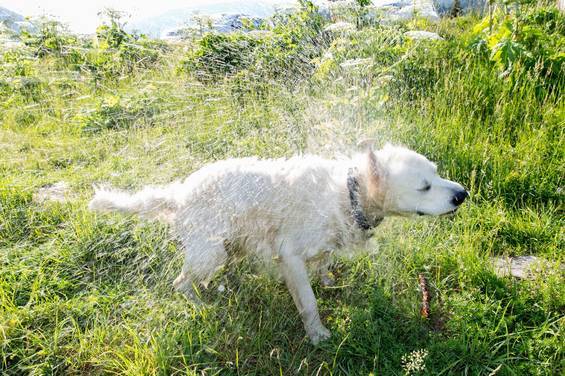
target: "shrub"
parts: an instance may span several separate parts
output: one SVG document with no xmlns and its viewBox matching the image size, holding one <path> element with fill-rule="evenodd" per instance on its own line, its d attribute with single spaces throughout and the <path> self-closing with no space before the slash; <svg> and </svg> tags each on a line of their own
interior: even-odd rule
<svg viewBox="0 0 565 376">
<path fill-rule="evenodd" d="M 150 39 L 145 36 L 126 32 L 124 28 L 125 23 L 121 22 L 121 13 L 114 11 L 108 10 L 104 12 L 109 20 L 97 28 L 94 41 L 90 40 L 82 40 L 75 36 L 68 33 L 64 27 L 58 22 L 44 19 L 39 24 L 39 31 L 35 33 L 22 32 L 22 40 L 32 51 L 33 56 L 40 58 L 55 57 L 55 62 L 63 67 L 67 67 L 92 74 L 95 83 L 105 80 L 115 80 L 138 69 L 145 69 L 153 66 L 159 61 L 161 54 L 168 48 L 164 42 Z"/>
<path fill-rule="evenodd" d="M 211 32 L 205 34 L 197 43 L 196 49 L 185 57 L 180 63 L 178 70 L 192 74 L 201 81 L 214 80 L 225 76 L 234 74 L 241 70 L 249 67 L 252 63 L 251 57 L 254 51 L 261 42 L 257 39 L 243 33 L 222 34 L 220 33 Z"/>
<path fill-rule="evenodd" d="M 16 83 L 15 87 L 17 91 L 21 96 L 25 102 L 37 102 L 41 100 L 43 96 L 44 92 L 47 88 L 46 83 L 40 79 L 36 77 L 21 77 Z"/>
<path fill-rule="evenodd" d="M 6 51 L 2 54 L 0 68 L 0 72 L 4 73 L 5 77 L 21 77 L 32 76 L 35 72 L 32 64 L 34 59 L 23 49 L 15 49 Z"/>
<path fill-rule="evenodd" d="M 222 34 L 218 33 L 207 33 L 196 42 L 196 48 L 188 53 L 178 66 L 178 71 L 191 74 L 201 81 L 214 81 L 234 75 L 248 69 L 250 78 L 257 80 L 268 80 L 284 78 L 288 84 L 293 85 L 294 81 L 288 81 L 289 77 L 298 80 L 311 76 L 314 66 L 312 59 L 320 55 L 322 42 L 321 33 L 323 23 L 317 8 L 309 1 L 300 0 L 300 10 L 291 14 L 277 14 L 272 18 L 273 26 L 266 37 L 258 37 L 243 33 Z M 238 75 L 240 80 L 243 75 Z"/>
<path fill-rule="evenodd" d="M 38 28 L 37 32 L 22 31 L 21 37 L 24 44 L 33 50 L 34 55 L 38 57 L 42 57 L 50 55 L 63 56 L 68 46 L 78 45 L 78 38 L 68 33 L 62 24 L 56 21 L 45 18 L 43 18 L 36 21 Z"/>
<path fill-rule="evenodd" d="M 79 120 L 85 132 L 98 132 L 104 130 L 116 130 L 127 129 L 136 126 L 148 125 L 152 124 L 153 117 L 159 113 L 161 109 L 159 96 L 153 95 L 147 90 L 140 95 L 131 97 L 124 97 L 117 95 L 111 95 L 106 97 L 99 102 L 94 109 L 79 116 Z"/>
<path fill-rule="evenodd" d="M 36 111 L 23 109 L 17 112 L 16 111 L 15 119 L 14 119 L 16 123 L 17 124 L 24 127 L 29 126 L 37 122 L 38 120 L 38 115 Z"/>
<path fill-rule="evenodd" d="M 565 64 L 565 54 L 563 50 L 565 43 L 565 16 L 556 9 L 542 8 L 527 8 L 525 12 L 516 14 L 507 14 L 500 10 L 492 17 L 487 17 L 475 26 L 469 48 L 478 58 L 487 58 L 496 65 L 502 77 L 506 77 L 515 74 L 533 73 L 538 76 L 542 76 L 551 84 L 557 87 L 556 83 L 563 79 Z"/>
<path fill-rule="evenodd" d="M 21 49 L 11 50 L 5 52 L 0 59 L 0 98 L 5 99 L 4 107 L 9 107 L 12 102 L 21 100 L 24 102 L 38 102 L 43 96 L 43 94 L 47 87 L 46 83 L 38 77 L 34 64 L 34 58 L 30 56 L 26 50 Z"/>
<path fill-rule="evenodd" d="M 104 53 L 116 54 L 116 62 L 122 65 L 121 69 L 123 73 L 127 73 L 131 72 L 136 68 L 147 68 L 153 66 L 159 59 L 161 53 L 167 49 L 166 45 L 163 41 L 152 40 L 141 34 L 129 33 L 124 30 L 125 24 L 120 21 L 121 15 L 119 12 L 108 10 L 105 13 L 109 19 L 109 24 L 103 24 L 97 28 L 96 33 L 97 47 Z M 106 58 L 106 62 L 112 60 Z"/>
</svg>

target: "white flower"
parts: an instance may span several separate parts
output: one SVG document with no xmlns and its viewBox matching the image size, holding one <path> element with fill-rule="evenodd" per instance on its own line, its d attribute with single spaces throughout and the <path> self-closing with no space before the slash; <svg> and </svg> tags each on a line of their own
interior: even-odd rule
<svg viewBox="0 0 565 376">
<path fill-rule="evenodd" d="M 425 360 L 428 355 L 428 351 L 424 349 L 419 350 L 415 350 L 408 354 L 403 355 L 401 359 L 402 367 L 404 371 L 405 375 L 411 375 L 418 372 L 425 370 Z"/>
</svg>

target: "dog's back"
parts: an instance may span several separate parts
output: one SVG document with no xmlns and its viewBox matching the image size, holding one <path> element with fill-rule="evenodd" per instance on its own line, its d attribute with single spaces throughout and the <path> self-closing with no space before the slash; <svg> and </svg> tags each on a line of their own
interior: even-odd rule
<svg viewBox="0 0 565 376">
<path fill-rule="evenodd" d="M 320 231 L 326 221 L 340 212 L 339 207 L 338 191 L 344 187 L 336 184 L 343 177 L 341 171 L 347 171 L 340 163 L 311 156 L 276 160 L 236 159 L 218 162 L 205 167 L 188 177 L 182 184 L 178 192 L 177 202 L 182 202 L 181 213 L 176 221 L 184 230 L 213 229 L 215 236 L 235 237 L 248 243 L 253 242 L 252 248 L 268 234 L 298 232 L 302 233 L 305 226 L 312 231 Z"/>
<path fill-rule="evenodd" d="M 183 236 L 194 231 L 210 233 L 217 237 L 235 238 L 249 242 L 258 243 L 257 237 L 265 238 L 257 232 L 265 233 L 302 231 L 307 223 L 310 231 L 321 231 L 325 222 L 340 214 L 338 192 L 344 187 L 337 182 L 345 181 L 346 162 L 323 159 L 315 156 L 301 156 L 287 159 L 262 160 L 254 158 L 230 159 L 209 164 L 193 173 L 182 182 L 177 182 L 161 187 L 147 187 L 133 194 L 113 189 L 98 189 L 89 206 L 94 211 L 116 211 L 139 214 L 144 217 L 162 219 L 175 223 L 176 230 Z"/>
</svg>

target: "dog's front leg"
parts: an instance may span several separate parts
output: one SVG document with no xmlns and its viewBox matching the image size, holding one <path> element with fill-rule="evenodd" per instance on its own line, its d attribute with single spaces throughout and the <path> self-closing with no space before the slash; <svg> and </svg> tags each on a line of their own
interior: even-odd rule
<svg viewBox="0 0 565 376">
<path fill-rule="evenodd" d="M 303 321 L 306 332 L 310 338 L 312 343 L 316 345 L 321 341 L 330 337 L 330 333 L 328 329 L 324 327 L 320 319 L 317 307 L 316 299 L 311 286 L 304 261 L 300 258 L 296 256 L 287 256 L 282 258 L 281 263 L 283 277 L 290 292 Z"/>
</svg>

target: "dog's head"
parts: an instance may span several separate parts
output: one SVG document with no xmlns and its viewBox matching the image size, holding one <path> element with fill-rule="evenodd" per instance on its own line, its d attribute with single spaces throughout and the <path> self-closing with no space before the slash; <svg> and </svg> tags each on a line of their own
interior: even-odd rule
<svg viewBox="0 0 565 376">
<path fill-rule="evenodd" d="M 468 192 L 458 183 L 441 178 L 438 174 L 436 165 L 420 154 L 403 147 L 387 145 L 382 149 L 375 152 L 368 150 L 368 182 L 367 191 L 369 200 L 379 207 L 385 215 L 389 214 L 406 215 L 412 214 L 427 215 L 440 215 L 455 212 L 468 196 Z"/>
</svg>

